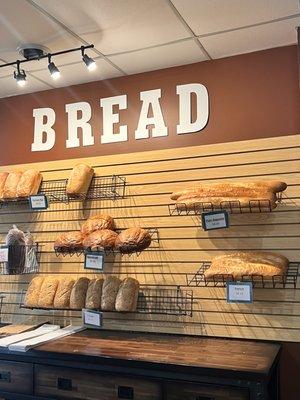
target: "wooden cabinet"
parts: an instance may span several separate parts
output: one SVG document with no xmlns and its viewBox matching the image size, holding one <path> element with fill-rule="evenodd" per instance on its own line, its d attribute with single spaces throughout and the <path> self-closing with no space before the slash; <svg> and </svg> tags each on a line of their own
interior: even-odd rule
<svg viewBox="0 0 300 400">
<path fill-rule="evenodd" d="M 4 361 L 0 361 L 0 391 L 28 394 L 32 394 L 33 370 L 33 366 L 30 364 L 19 362 Z"/>
<path fill-rule="evenodd" d="M 248 400 L 249 396 L 248 391 L 243 389 L 236 389 L 232 388 L 213 385 L 209 385 L 182 383 L 167 383 L 166 386 L 166 400 Z"/>
<path fill-rule="evenodd" d="M 116 375 L 108 375 L 98 372 L 94 372 L 69 368 L 63 368 L 44 366 L 35 366 L 35 395 L 62 399 L 109 400 L 127 399 L 142 400 L 162 400 L 162 388 L 160 382 L 150 380 L 129 378 Z"/>
</svg>

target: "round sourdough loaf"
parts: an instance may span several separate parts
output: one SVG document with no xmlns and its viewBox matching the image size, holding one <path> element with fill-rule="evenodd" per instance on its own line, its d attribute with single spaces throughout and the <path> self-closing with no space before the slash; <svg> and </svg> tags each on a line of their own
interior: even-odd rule
<svg viewBox="0 0 300 400">
<path fill-rule="evenodd" d="M 105 229 L 114 230 L 115 228 L 114 221 L 112 217 L 108 215 L 104 214 L 102 215 L 96 215 L 92 217 L 89 218 L 82 226 L 81 230 L 82 234 L 86 236 L 93 232 L 97 230 L 101 230 Z"/>
<path fill-rule="evenodd" d="M 116 239 L 115 246 L 121 253 L 128 254 L 141 251 L 145 249 L 150 246 L 151 242 L 151 237 L 148 231 L 139 227 L 132 227 L 121 232 Z"/>
<path fill-rule="evenodd" d="M 98 230 L 91 233 L 83 240 L 83 247 L 86 249 L 90 248 L 93 250 L 98 248 L 102 248 L 106 250 L 108 250 L 113 249 L 115 245 L 115 241 L 118 235 L 117 233 L 111 230 L 107 229 L 101 229 L 103 230 Z"/>
<path fill-rule="evenodd" d="M 77 231 L 73 232 L 67 232 L 57 237 L 54 244 L 54 250 L 57 251 L 65 252 L 70 251 L 77 251 L 82 250 L 82 246 L 83 236 L 81 232 L 80 231 Z"/>
</svg>

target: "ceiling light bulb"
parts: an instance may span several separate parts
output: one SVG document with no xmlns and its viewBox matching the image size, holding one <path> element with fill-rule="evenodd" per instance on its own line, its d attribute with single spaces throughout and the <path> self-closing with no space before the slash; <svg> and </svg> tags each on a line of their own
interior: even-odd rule
<svg viewBox="0 0 300 400">
<path fill-rule="evenodd" d="M 24 70 L 20 70 L 19 66 L 18 64 L 17 71 L 14 71 L 14 79 L 16 79 L 18 85 L 22 87 L 26 85 L 27 83 L 26 78 L 26 74 Z"/>
<path fill-rule="evenodd" d="M 85 64 L 89 71 L 91 71 L 95 70 L 97 66 L 95 61 L 92 58 L 85 54 L 83 54 L 83 58 L 82 58 Z"/>
<path fill-rule="evenodd" d="M 59 70 L 54 63 L 55 62 L 49 62 L 48 67 L 50 73 L 52 78 L 55 80 L 59 78 L 60 76 L 60 72 Z"/>
</svg>

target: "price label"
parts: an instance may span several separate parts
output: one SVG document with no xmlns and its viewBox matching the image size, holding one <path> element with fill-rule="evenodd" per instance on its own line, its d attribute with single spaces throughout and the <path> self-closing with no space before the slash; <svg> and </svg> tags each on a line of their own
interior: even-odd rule
<svg viewBox="0 0 300 400">
<path fill-rule="evenodd" d="M 41 210 L 46 209 L 48 208 L 48 204 L 47 197 L 44 195 L 33 195 L 29 197 L 30 204 L 30 208 L 33 210 Z"/>
<path fill-rule="evenodd" d="M 0 262 L 8 262 L 8 251 L 9 251 L 8 247 L 3 246 L 3 247 L 0 248 Z"/>
<path fill-rule="evenodd" d="M 201 216 L 202 222 L 202 226 L 204 230 L 209 230 L 227 228 L 229 227 L 229 217 L 227 211 L 215 211 L 217 212 L 212 212 L 202 213 Z"/>
<path fill-rule="evenodd" d="M 87 269 L 96 269 L 102 271 L 103 271 L 104 267 L 104 264 L 105 256 L 104 252 L 98 252 L 100 251 L 95 252 L 91 251 L 86 251 L 85 253 L 85 257 L 84 268 Z"/>
<path fill-rule="evenodd" d="M 98 329 L 102 327 L 103 319 L 103 313 L 94 310 L 84 309 L 82 311 L 82 315 L 83 323 L 84 325 L 89 327 L 98 328 Z"/>
<path fill-rule="evenodd" d="M 252 282 L 227 282 L 227 302 L 232 303 L 252 303 L 253 301 L 253 287 Z"/>
</svg>

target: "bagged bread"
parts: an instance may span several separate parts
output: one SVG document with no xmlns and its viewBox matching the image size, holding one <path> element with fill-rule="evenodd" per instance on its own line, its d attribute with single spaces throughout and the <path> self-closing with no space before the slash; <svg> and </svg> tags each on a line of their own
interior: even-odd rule
<svg viewBox="0 0 300 400">
<path fill-rule="evenodd" d="M 70 309 L 83 309 L 85 306 L 86 295 L 89 283 L 89 279 L 85 277 L 80 277 L 75 283 L 72 289 L 70 299 Z"/>
<path fill-rule="evenodd" d="M 84 236 L 86 236 L 93 232 L 97 230 L 101 230 L 106 229 L 113 230 L 115 229 L 114 222 L 113 218 L 111 216 L 104 214 L 100 215 L 96 215 L 92 217 L 89 218 L 82 226 L 81 231 Z"/>
<path fill-rule="evenodd" d="M 114 248 L 116 239 L 118 235 L 117 233 L 111 230 L 105 229 L 101 230 L 98 230 L 91 233 L 83 240 L 83 247 L 86 249 L 97 250 L 97 248 L 101 248 L 105 250 L 109 250 Z"/>
<path fill-rule="evenodd" d="M 121 252 L 121 253 L 128 254 L 141 251 L 150 246 L 151 242 L 151 237 L 148 231 L 143 229 L 139 227 L 134 227 L 125 230 L 120 233 L 116 239 L 115 244 L 115 248 Z"/>
<path fill-rule="evenodd" d="M 27 307 L 33 308 L 38 307 L 39 296 L 44 279 L 44 277 L 43 277 L 37 276 L 39 277 L 34 277 L 31 281 L 27 290 L 24 303 Z"/>
<path fill-rule="evenodd" d="M 121 284 L 118 291 L 116 299 L 115 306 L 116 311 L 123 312 L 131 312 L 136 311 L 137 307 L 138 298 L 139 290 L 139 282 L 133 278 L 129 277 L 124 279 Z"/>
<path fill-rule="evenodd" d="M 94 171 L 90 166 L 83 164 L 77 164 L 73 169 L 70 174 L 67 185 L 66 189 L 66 193 L 70 196 L 74 197 L 86 194 L 90 185 L 94 172 Z"/>
<path fill-rule="evenodd" d="M 103 279 L 99 278 L 97 278 L 90 281 L 89 284 L 86 295 L 85 306 L 85 308 L 90 309 L 100 310 L 101 306 L 102 289 L 103 283 Z"/>
<path fill-rule="evenodd" d="M 20 180 L 22 176 L 22 172 L 18 171 L 13 171 L 15 172 L 10 172 L 7 177 L 4 185 L 3 194 L 3 198 L 5 199 L 9 199 L 16 198 L 17 196 L 17 187 Z"/>
<path fill-rule="evenodd" d="M 108 276 L 104 281 L 102 289 L 101 306 L 101 310 L 106 311 L 115 311 L 115 303 L 118 291 L 121 283 L 120 279 L 114 276 Z"/>
<path fill-rule="evenodd" d="M 26 261 L 26 244 L 24 232 L 18 229 L 16 225 L 13 225 L 13 227 L 8 233 L 6 237 L 6 244 L 8 247 L 8 261 L 6 264 L 6 274 L 21 274 L 24 270 L 25 265 Z"/>
<path fill-rule="evenodd" d="M 37 270 L 38 266 L 37 253 L 36 254 L 37 247 L 33 237 L 29 231 L 24 234 L 25 240 L 26 251 L 25 254 L 25 264 L 27 271 L 33 272 Z"/>
<path fill-rule="evenodd" d="M 58 285 L 56 293 L 54 299 L 54 308 L 62 309 L 66 309 L 70 307 L 70 302 L 71 292 L 75 283 L 75 279 L 67 277 L 62 277 L 64 278 L 60 279 Z"/>
<path fill-rule="evenodd" d="M 49 276 L 44 279 L 40 290 L 38 302 L 38 307 L 41 308 L 53 308 L 53 306 L 54 300 L 58 285 L 59 282 L 57 278 Z"/>
<path fill-rule="evenodd" d="M 27 197 L 31 195 L 36 195 L 38 192 L 40 185 L 42 181 L 42 174 L 38 171 L 34 169 L 29 169 L 23 173 L 18 183 L 17 188 L 17 197 Z"/>
<path fill-rule="evenodd" d="M 57 251 L 61 252 L 74 251 L 78 251 L 82 250 L 83 246 L 82 245 L 83 240 L 83 236 L 80 231 L 77 231 L 73 232 L 67 232 L 62 234 L 57 237 L 54 243 L 54 250 Z"/>
<path fill-rule="evenodd" d="M 5 185 L 6 180 L 8 176 L 8 173 L 6 172 L 0 172 L 0 199 L 4 198 L 3 197 L 3 193 Z"/>
</svg>

